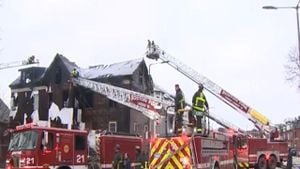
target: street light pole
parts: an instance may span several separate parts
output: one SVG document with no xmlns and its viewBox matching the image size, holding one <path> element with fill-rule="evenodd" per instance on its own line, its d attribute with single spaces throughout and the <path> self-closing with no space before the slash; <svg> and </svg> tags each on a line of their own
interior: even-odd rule
<svg viewBox="0 0 300 169">
<path fill-rule="evenodd" d="M 298 0 L 298 2 L 296 6 L 287 7 L 283 7 L 267 6 L 263 6 L 263 9 L 269 9 L 273 10 L 282 9 L 295 9 L 296 11 L 297 27 L 298 43 L 298 61 L 300 64 L 300 32 L 299 17 L 299 6 L 300 0 Z"/>
</svg>

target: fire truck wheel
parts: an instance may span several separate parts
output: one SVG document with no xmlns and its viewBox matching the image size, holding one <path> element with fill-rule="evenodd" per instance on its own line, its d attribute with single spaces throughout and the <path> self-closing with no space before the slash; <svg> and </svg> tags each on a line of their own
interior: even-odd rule
<svg viewBox="0 0 300 169">
<path fill-rule="evenodd" d="M 275 169 L 277 165 L 277 159 L 275 155 L 272 155 L 269 157 L 268 164 L 269 169 Z"/>
<path fill-rule="evenodd" d="M 259 157 L 257 164 L 257 169 L 267 169 L 267 161 L 265 156 L 263 155 Z"/>
</svg>

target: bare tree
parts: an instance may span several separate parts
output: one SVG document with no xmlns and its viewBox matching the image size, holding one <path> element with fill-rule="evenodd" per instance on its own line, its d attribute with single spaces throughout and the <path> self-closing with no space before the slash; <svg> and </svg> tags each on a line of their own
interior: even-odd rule
<svg viewBox="0 0 300 169">
<path fill-rule="evenodd" d="M 298 50 L 295 48 L 294 48 L 290 50 L 288 57 L 288 62 L 285 66 L 286 72 L 286 80 L 294 84 L 295 83 L 300 90 L 300 63 L 298 55 Z"/>
</svg>

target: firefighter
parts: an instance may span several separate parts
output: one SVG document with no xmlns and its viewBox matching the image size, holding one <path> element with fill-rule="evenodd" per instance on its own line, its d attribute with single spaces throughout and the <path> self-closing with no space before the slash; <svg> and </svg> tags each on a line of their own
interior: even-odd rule
<svg viewBox="0 0 300 169">
<path fill-rule="evenodd" d="M 117 144 L 115 146 L 115 153 L 112 164 L 113 165 L 113 169 L 123 169 L 123 166 L 122 155 L 120 151 L 120 146 L 121 145 Z"/>
<path fill-rule="evenodd" d="M 35 59 L 35 55 L 34 57 L 33 55 L 29 57 L 27 61 L 27 64 L 33 64 Z"/>
<path fill-rule="evenodd" d="M 209 106 L 205 96 L 203 92 L 203 85 L 201 84 L 199 84 L 198 89 L 193 96 L 192 102 L 193 104 L 192 111 L 193 109 L 193 115 L 196 116 L 196 131 L 197 133 L 201 133 L 202 131 L 202 120 L 204 113 L 208 112 L 209 110 Z"/>
<path fill-rule="evenodd" d="M 175 87 L 176 94 L 175 97 L 175 128 L 174 133 L 176 134 L 180 134 L 182 131 L 183 116 L 185 105 L 185 100 L 184 95 L 180 88 L 178 84 L 176 84 Z"/>
<path fill-rule="evenodd" d="M 79 74 L 77 70 L 75 69 L 77 68 L 74 68 L 71 73 L 71 77 L 78 78 Z"/>
<path fill-rule="evenodd" d="M 143 169 L 147 168 L 145 160 L 143 155 L 141 151 L 141 147 L 140 146 L 136 146 L 135 148 L 136 156 L 135 162 L 136 164 L 135 169 Z"/>
</svg>

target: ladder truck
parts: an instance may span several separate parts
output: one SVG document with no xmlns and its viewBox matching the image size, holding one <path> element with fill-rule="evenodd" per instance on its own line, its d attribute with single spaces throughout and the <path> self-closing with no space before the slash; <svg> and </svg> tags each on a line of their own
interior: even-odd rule
<svg viewBox="0 0 300 169">
<path fill-rule="evenodd" d="M 36 56 L 31 56 L 26 60 L 18 61 L 5 63 L 1 63 L 0 66 L 0 70 L 11 68 L 25 66 L 34 64 L 38 64 L 40 62 L 34 57 Z"/>
<path fill-rule="evenodd" d="M 149 168 L 203 168 L 205 166 L 211 167 L 231 168 L 234 164 L 234 153 L 233 148 L 230 144 L 233 140 L 226 134 L 218 132 L 213 132 L 209 134 L 197 135 L 192 134 L 190 137 L 185 134 L 179 136 L 165 133 L 155 134 L 150 138 Z M 158 113 L 157 108 L 162 109 L 167 115 L 168 108 L 174 105 L 173 101 L 166 100 L 163 98 L 158 98 L 119 87 L 78 77 L 73 79 L 73 82 L 77 85 L 81 86 L 108 97 L 110 99 L 124 105 L 137 110 L 141 112 L 149 118 L 155 121 L 160 120 L 162 115 Z M 233 128 L 229 124 L 219 120 L 218 123 L 222 126 L 229 129 Z M 212 116 L 210 116 L 211 119 L 218 120 Z M 204 149 L 201 151 L 196 151 L 200 149 Z M 154 130 L 156 127 L 153 127 Z"/>
<path fill-rule="evenodd" d="M 26 124 L 17 127 L 12 136 L 7 156 L 6 169 L 36 168 L 49 168 L 62 169 L 95 167 L 104 168 L 112 168 L 113 153 L 111 151 L 117 143 L 131 156 L 131 160 L 135 160 L 134 147 L 144 144 L 140 137 L 125 135 L 109 135 L 101 134 L 94 137 L 96 156 L 97 158 L 88 153 L 88 147 L 92 145 L 92 141 L 88 139 L 88 132 L 80 130 L 70 130 L 52 127 L 43 126 L 38 124 Z M 227 168 L 232 168 L 233 164 L 234 153 L 233 148 L 230 144 L 232 141 L 228 136 L 221 133 L 212 133 L 206 137 L 200 135 L 189 137 L 185 135 L 180 136 L 160 137 L 153 135 L 149 141 L 152 148 L 149 157 L 149 168 L 204 168 L 208 166 Z M 103 83 L 93 81 L 79 77 L 73 79 L 73 83 L 94 91 L 108 97 L 110 99 L 139 111 L 149 118 L 155 121 L 161 119 L 161 115 L 157 109 L 166 109 L 173 105 L 173 102 L 146 95 L 141 93 Z M 90 159 L 96 159 L 88 162 L 88 154 Z M 137 164 L 133 163 L 132 167 Z"/>
<path fill-rule="evenodd" d="M 271 125 L 269 119 L 265 116 L 253 108 L 249 106 L 234 96 L 206 77 L 202 75 L 187 65 L 181 62 L 164 51 L 157 45 L 152 40 L 152 42 L 148 40 L 148 44 L 146 54 L 147 58 L 156 60 L 160 59 L 187 77 L 191 80 L 198 84 L 202 84 L 205 89 L 238 112 L 247 117 L 247 119 L 253 123 L 255 127 L 259 129 L 264 135 L 272 134 Z M 258 138 L 237 136 L 233 138 L 239 141 L 239 146 L 234 146 L 239 148 L 241 153 L 235 157 L 236 163 L 236 167 L 242 168 L 244 167 L 249 168 L 267 169 L 265 168 L 273 169 L 282 164 L 282 162 L 287 160 L 288 150 L 288 146 L 287 142 L 280 141 L 276 142 L 274 141 L 270 141 L 266 138 Z M 237 141 L 233 142 L 237 144 Z"/>
</svg>

